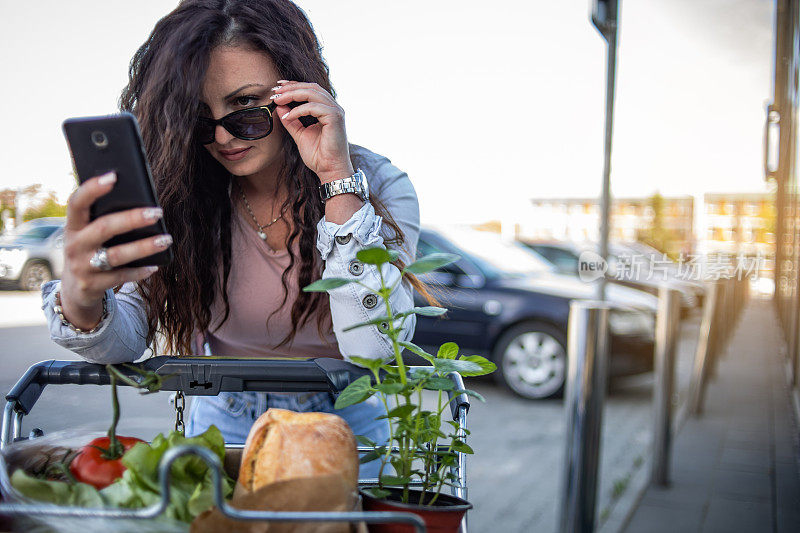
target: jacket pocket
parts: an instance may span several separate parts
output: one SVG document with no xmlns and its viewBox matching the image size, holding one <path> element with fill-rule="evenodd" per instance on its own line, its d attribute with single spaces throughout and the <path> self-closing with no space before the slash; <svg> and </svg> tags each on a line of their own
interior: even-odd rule
<svg viewBox="0 0 800 533">
<path fill-rule="evenodd" d="M 229 415 L 234 417 L 238 417 L 242 416 L 246 409 L 252 405 L 252 403 L 246 394 L 242 393 L 226 392 L 220 392 L 215 401 L 213 402 L 215 406 Z"/>
</svg>

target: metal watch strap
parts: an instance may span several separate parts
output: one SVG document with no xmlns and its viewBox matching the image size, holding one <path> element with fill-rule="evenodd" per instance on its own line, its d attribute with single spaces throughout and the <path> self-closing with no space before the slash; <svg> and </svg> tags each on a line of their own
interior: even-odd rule
<svg viewBox="0 0 800 533">
<path fill-rule="evenodd" d="M 353 175 L 326 183 L 320 185 L 319 189 L 321 198 L 323 202 L 336 195 L 347 193 L 353 193 L 358 195 L 362 200 L 366 200 L 362 184 L 362 179 L 364 179 L 364 174 L 361 169 L 357 169 Z"/>
</svg>

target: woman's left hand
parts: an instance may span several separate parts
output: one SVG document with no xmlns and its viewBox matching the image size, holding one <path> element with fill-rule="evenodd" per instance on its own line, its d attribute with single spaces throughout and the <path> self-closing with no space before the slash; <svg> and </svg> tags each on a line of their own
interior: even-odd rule
<svg viewBox="0 0 800 533">
<path fill-rule="evenodd" d="M 344 121 L 344 111 L 327 91 L 317 84 L 292 81 L 279 81 L 272 98 L 278 106 L 275 111 L 284 127 L 296 142 L 301 156 L 306 166 L 316 173 L 322 183 L 349 176 L 355 172 L 350 159 Z M 306 127 L 298 119 L 308 115 L 315 117 L 319 122 Z M 307 102 L 292 109 L 287 104 L 292 101 Z"/>
</svg>

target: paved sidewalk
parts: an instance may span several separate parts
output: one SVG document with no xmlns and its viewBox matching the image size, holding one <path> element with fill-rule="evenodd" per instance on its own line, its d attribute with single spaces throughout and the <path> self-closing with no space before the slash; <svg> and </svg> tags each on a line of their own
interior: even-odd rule
<svg viewBox="0 0 800 533">
<path fill-rule="evenodd" d="M 672 483 L 668 489 L 649 487 L 625 530 L 630 533 L 687 532 L 800 532 L 800 476 L 798 472 L 798 428 L 791 408 L 782 353 L 783 341 L 771 301 L 754 299 L 748 305 L 707 389 L 704 413 L 698 418 L 689 418 L 677 436 L 673 450 Z"/>
</svg>

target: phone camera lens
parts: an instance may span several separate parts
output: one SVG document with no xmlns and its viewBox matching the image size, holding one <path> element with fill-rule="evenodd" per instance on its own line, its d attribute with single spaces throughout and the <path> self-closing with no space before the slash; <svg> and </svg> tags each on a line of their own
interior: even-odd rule
<svg viewBox="0 0 800 533">
<path fill-rule="evenodd" d="M 94 145 L 98 148 L 104 148 L 108 146 L 108 139 L 106 135 L 101 131 L 95 131 L 91 133 L 91 139 Z"/>
</svg>

